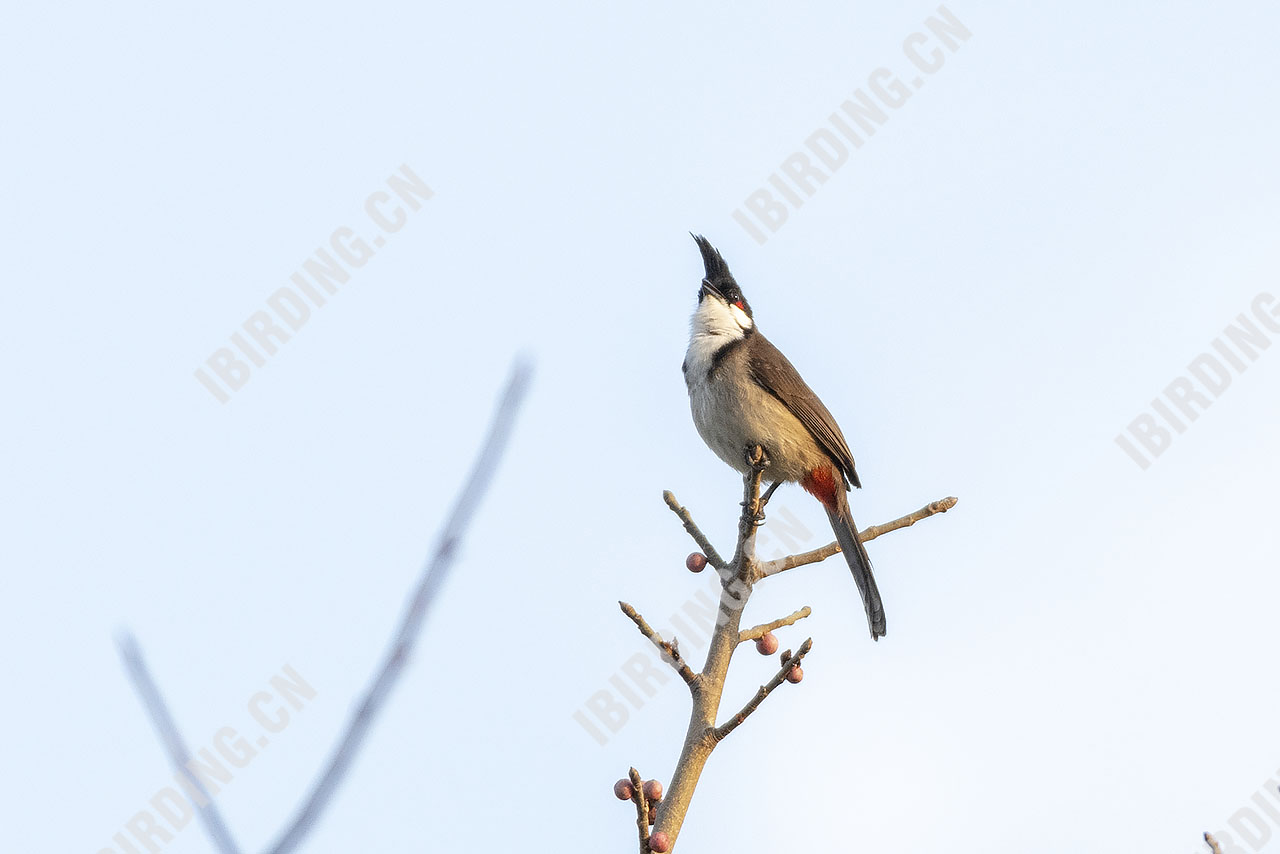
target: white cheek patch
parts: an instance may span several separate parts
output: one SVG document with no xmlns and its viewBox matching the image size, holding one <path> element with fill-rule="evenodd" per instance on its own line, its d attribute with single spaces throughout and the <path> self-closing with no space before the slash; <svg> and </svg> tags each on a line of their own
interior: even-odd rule
<svg viewBox="0 0 1280 854">
<path fill-rule="evenodd" d="M 724 336 L 736 339 L 753 326 L 751 318 L 740 308 L 726 304 L 723 300 L 707 296 L 701 302 L 693 317 L 693 335 Z"/>
<path fill-rule="evenodd" d="M 732 331 L 734 325 L 727 306 L 722 302 L 711 297 L 706 297 L 700 303 L 694 315 L 693 321 L 696 332 L 715 335 L 720 334 L 726 334 Z"/>
<path fill-rule="evenodd" d="M 751 318 L 740 308 L 727 305 L 723 300 L 706 295 L 700 302 L 692 318 L 690 343 L 686 355 L 686 376 L 692 378 L 705 378 L 721 349 L 733 341 L 743 338 L 753 324 Z"/>
</svg>

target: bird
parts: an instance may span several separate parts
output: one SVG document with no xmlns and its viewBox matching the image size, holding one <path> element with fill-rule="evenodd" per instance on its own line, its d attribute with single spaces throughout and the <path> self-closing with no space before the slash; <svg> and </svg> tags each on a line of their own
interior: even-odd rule
<svg viewBox="0 0 1280 854">
<path fill-rule="evenodd" d="M 758 330 L 752 309 L 720 253 L 704 236 L 693 234 L 702 256 L 705 272 L 698 289 L 696 308 L 692 316 L 690 338 L 682 368 L 687 387 L 694 424 L 703 441 L 720 459 L 744 475 L 752 471 L 751 453 L 757 445 L 764 450 L 771 491 L 782 483 L 798 483 L 822 504 L 862 598 L 873 641 L 886 634 L 885 613 L 870 560 L 858 536 L 846 493 L 861 485 L 849 447 L 834 417 L 784 354 Z"/>
</svg>

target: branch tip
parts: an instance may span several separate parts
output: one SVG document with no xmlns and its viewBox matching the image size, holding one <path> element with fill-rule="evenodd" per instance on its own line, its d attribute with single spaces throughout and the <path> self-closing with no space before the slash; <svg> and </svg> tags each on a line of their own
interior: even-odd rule
<svg viewBox="0 0 1280 854">
<path fill-rule="evenodd" d="M 791 614 L 782 618 L 744 630 L 739 633 L 739 643 L 755 640 L 770 632 L 782 627 L 792 625 L 802 619 L 809 617 L 812 612 L 810 606 L 805 606 Z"/>
<path fill-rule="evenodd" d="M 859 540 L 864 544 L 887 533 L 910 526 L 928 517 L 947 512 L 957 504 L 958 498 L 948 497 L 933 502 L 907 515 L 887 523 L 867 527 L 858 532 Z M 838 542 L 832 542 L 818 549 L 769 561 L 759 565 L 758 578 L 764 578 L 791 569 L 810 564 L 820 562 L 840 552 L 840 548 Z"/>
<path fill-rule="evenodd" d="M 666 489 L 663 494 L 664 502 L 681 521 L 685 529 L 693 539 L 707 559 L 709 564 L 718 571 L 722 571 L 728 565 L 693 520 L 689 511 L 681 506 L 672 492 Z"/>
<path fill-rule="evenodd" d="M 796 652 L 785 659 L 776 675 L 765 685 L 761 686 L 753 698 L 733 717 L 723 725 L 714 729 L 713 740 L 717 743 L 726 737 L 746 720 L 785 679 L 795 667 L 799 665 L 812 648 L 812 637 L 804 641 Z"/>
<path fill-rule="evenodd" d="M 692 686 L 696 679 L 696 675 L 682 657 L 674 638 L 672 642 L 665 641 L 629 603 L 619 601 L 620 609 L 637 627 L 642 634 L 659 649 L 661 656 L 681 677 L 688 685 Z"/>
<path fill-rule="evenodd" d="M 199 816 L 209 837 L 220 854 L 239 854 L 240 850 L 204 782 L 186 766 L 193 758 L 145 662 L 140 646 L 132 635 L 127 633 L 117 637 L 119 651 L 129 676 L 178 774 L 202 796 L 203 804 L 197 803 Z"/>
<path fill-rule="evenodd" d="M 641 854 L 649 854 L 650 850 L 648 842 L 650 833 L 649 810 L 648 800 L 643 790 L 643 782 L 639 773 L 636 768 L 632 767 L 629 770 L 629 778 L 632 784 L 633 792 L 632 800 L 637 810 L 637 824 L 639 836 L 640 850 Z"/>
</svg>

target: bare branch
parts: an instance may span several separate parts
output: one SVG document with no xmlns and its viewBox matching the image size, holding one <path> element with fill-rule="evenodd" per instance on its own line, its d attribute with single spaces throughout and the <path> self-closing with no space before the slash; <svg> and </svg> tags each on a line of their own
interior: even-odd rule
<svg viewBox="0 0 1280 854">
<path fill-rule="evenodd" d="M 744 478 L 744 497 L 741 503 L 742 509 L 739 519 L 739 530 L 734 556 L 730 563 L 733 573 L 728 575 L 722 571 L 722 582 L 731 579 L 749 583 L 757 562 L 755 555 L 756 532 L 759 526 L 761 517 L 761 486 L 763 474 L 769 463 L 763 448 L 757 445 L 748 452 L 747 460 L 753 469 Z"/>
<path fill-rule="evenodd" d="M 934 515 L 947 512 L 955 506 L 958 501 L 957 497 L 949 497 L 933 502 L 912 513 L 888 523 L 877 526 L 870 526 L 859 533 L 860 540 L 864 543 L 890 532 L 913 525 L 917 522 Z"/>
<path fill-rule="evenodd" d="M 741 615 L 751 595 L 754 583 L 767 575 L 823 559 L 840 551 L 836 543 L 817 551 L 763 564 L 756 557 L 756 536 L 765 506 L 777 483 L 761 494 L 761 484 L 769 464 L 761 448 L 753 448 L 748 458 L 752 470 L 744 476 L 742 509 L 733 559 L 726 563 L 711 547 L 706 538 L 669 491 L 663 494 L 668 506 L 676 512 L 719 574 L 722 590 L 716 624 L 709 643 L 704 666 L 691 684 L 692 707 L 685 738 L 666 794 L 656 812 L 653 834 L 663 834 L 668 845 L 675 846 L 703 769 L 717 744 L 737 727 L 781 684 L 811 649 L 812 639 L 806 640 L 797 653 L 783 652 L 783 668 L 732 718 L 718 728 L 716 723 L 730 661 L 738 645 L 785 625 L 791 625 L 811 614 L 808 606 L 784 618 L 742 631 L 740 625 Z M 861 536 L 866 541 L 951 508 L 957 501 L 951 497 L 888 524 L 867 529 Z M 641 854 L 648 851 L 648 838 L 642 835 Z M 640 784 L 637 776 L 632 776 L 637 788 Z"/>
<path fill-rule="evenodd" d="M 373 678 L 323 772 L 291 823 L 269 850 L 270 854 L 286 854 L 296 849 L 328 804 L 367 735 L 373 721 L 402 673 L 429 610 L 444 583 L 471 520 L 490 484 L 509 440 L 517 413 L 529 386 L 532 368 L 520 360 L 514 368 L 492 420 L 486 440 L 443 528 L 434 553 L 427 563 L 382 665 Z"/>
<path fill-rule="evenodd" d="M 1213 854 L 1222 854 L 1222 850 L 1219 844 L 1211 833 L 1205 832 L 1204 837 L 1205 842 L 1209 845 Z"/>
<path fill-rule="evenodd" d="M 147 712 L 177 771 L 201 797 L 195 799 L 199 815 L 211 840 L 221 854 L 239 854 L 240 850 L 230 833 L 206 786 L 187 766 L 192 757 L 164 701 L 147 668 L 137 641 L 131 634 L 125 634 L 118 641 L 119 651 L 135 689 L 142 700 Z"/>
<path fill-rule="evenodd" d="M 686 530 L 695 541 L 711 565 L 718 570 L 724 569 L 727 564 L 694 522 L 688 510 L 679 504 L 671 491 L 664 491 L 663 496 L 665 502 L 668 506 L 680 519 Z"/>
<path fill-rule="evenodd" d="M 887 533 L 910 526 L 933 515 L 948 512 L 958 501 L 957 497 L 949 497 L 931 503 L 912 513 L 890 522 L 876 526 L 870 526 L 857 533 L 861 542 L 866 543 Z M 832 542 L 818 549 L 769 561 L 760 565 L 759 577 L 764 578 L 787 570 L 822 561 L 841 551 L 837 542 Z"/>
<path fill-rule="evenodd" d="M 722 588 L 719 613 L 707 650 L 705 664 L 691 688 L 692 708 L 684 742 L 667 791 L 656 816 L 654 833 L 664 833 L 670 845 L 675 845 L 700 775 L 715 745 L 715 723 L 729 665 L 738 641 L 741 615 L 751 592 L 749 577 L 755 565 L 756 513 L 758 506 L 761 473 L 758 469 L 744 477 L 744 500 L 734 561 L 718 569 Z"/>
<path fill-rule="evenodd" d="M 788 616 L 741 631 L 739 635 L 739 643 L 755 640 L 770 632 L 782 627 L 792 625 L 800 620 L 809 617 L 812 612 L 810 606 L 805 606 Z"/>
<path fill-rule="evenodd" d="M 629 776 L 633 789 L 632 800 L 636 807 L 637 813 L 637 824 L 639 835 L 639 849 L 642 854 L 649 854 L 650 850 L 649 844 L 650 828 L 648 799 L 643 790 L 643 782 L 637 770 L 633 766 L 629 771 Z"/>
<path fill-rule="evenodd" d="M 675 639 L 668 643 L 661 637 L 629 603 L 619 601 L 619 605 L 624 614 L 630 618 L 645 637 L 649 639 L 662 653 L 663 660 L 672 666 L 687 684 L 693 685 L 697 677 L 681 656 Z"/>
<path fill-rule="evenodd" d="M 718 742 L 724 739 L 751 715 L 772 692 L 783 682 L 794 667 L 798 666 L 804 657 L 810 650 L 812 646 L 812 639 L 806 639 L 794 655 L 786 660 L 777 674 L 765 685 L 760 687 L 756 694 L 736 715 L 723 725 L 714 730 L 714 740 Z"/>
</svg>

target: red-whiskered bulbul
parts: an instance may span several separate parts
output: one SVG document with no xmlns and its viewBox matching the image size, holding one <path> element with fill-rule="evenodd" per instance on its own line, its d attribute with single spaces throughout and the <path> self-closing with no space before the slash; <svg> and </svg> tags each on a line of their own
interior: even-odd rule
<svg viewBox="0 0 1280 854">
<path fill-rule="evenodd" d="M 720 253 L 703 237 L 694 235 L 703 257 L 705 273 L 698 290 L 698 306 L 692 318 L 690 341 L 683 367 L 696 429 L 715 455 L 743 474 L 752 470 L 747 454 L 757 445 L 764 449 L 768 463 L 765 475 L 772 482 L 797 482 L 822 503 L 863 600 L 873 640 L 885 635 L 885 615 L 868 555 L 859 540 L 845 492 L 861 486 L 850 450 L 836 421 L 786 357 L 757 330 L 751 309 Z"/>
</svg>

